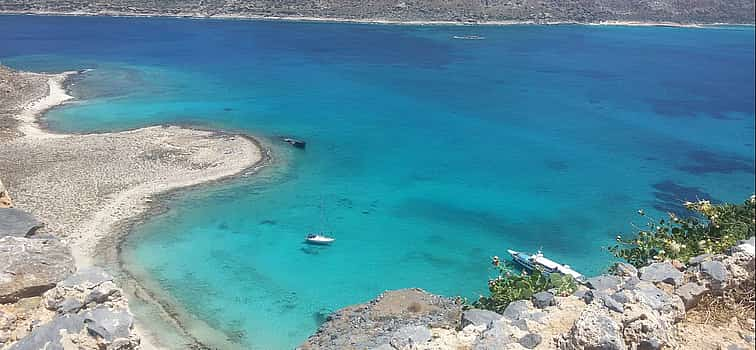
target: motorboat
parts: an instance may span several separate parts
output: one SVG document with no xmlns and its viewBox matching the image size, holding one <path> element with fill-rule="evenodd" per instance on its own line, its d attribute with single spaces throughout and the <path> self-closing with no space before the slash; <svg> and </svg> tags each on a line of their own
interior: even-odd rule
<svg viewBox="0 0 756 350">
<path fill-rule="evenodd" d="M 305 239 L 306 242 L 311 244 L 326 245 L 327 245 L 335 241 L 335 239 L 321 234 L 308 234 Z"/>
<path fill-rule="evenodd" d="M 546 273 L 557 273 L 571 276 L 579 281 L 583 281 L 586 278 L 581 274 L 574 270 L 568 265 L 558 263 L 550 259 L 545 257 L 541 251 L 539 251 L 532 255 L 508 249 L 507 251 L 512 258 L 514 262 L 518 264 L 528 271 L 532 271 L 538 269 Z"/>
<path fill-rule="evenodd" d="M 284 137 L 280 139 L 296 148 L 305 149 L 306 147 L 306 142 L 302 140 L 296 139 L 294 138 Z"/>
</svg>

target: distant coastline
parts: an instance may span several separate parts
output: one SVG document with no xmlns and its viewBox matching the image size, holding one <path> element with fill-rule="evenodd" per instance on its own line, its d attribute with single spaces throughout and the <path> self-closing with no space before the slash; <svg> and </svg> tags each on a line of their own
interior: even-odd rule
<svg viewBox="0 0 756 350">
<path fill-rule="evenodd" d="M 295 22 L 364 24 L 389 25 L 425 26 L 501 26 L 524 25 L 542 25 L 546 26 L 569 25 L 602 26 L 656 27 L 691 28 L 711 28 L 727 26 L 755 27 L 756 23 L 728 23 L 722 22 L 702 23 L 687 23 L 668 21 L 633 21 L 615 20 L 592 22 L 569 21 L 497 20 L 492 21 L 466 20 L 457 21 L 439 20 L 405 20 L 374 18 L 367 18 L 363 19 L 357 18 L 294 16 L 233 15 L 229 14 L 215 15 L 204 15 L 193 13 L 180 13 L 176 14 L 154 13 L 106 12 L 97 12 L 75 11 L 68 12 L 48 11 L 37 11 L 29 12 L 0 10 L 0 15 L 56 16 L 109 17 L 163 18 L 207 19 L 230 20 L 245 20 Z"/>
</svg>

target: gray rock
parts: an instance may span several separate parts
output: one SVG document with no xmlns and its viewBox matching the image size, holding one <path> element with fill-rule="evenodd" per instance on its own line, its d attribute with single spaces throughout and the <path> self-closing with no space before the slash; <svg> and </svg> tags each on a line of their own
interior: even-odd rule
<svg viewBox="0 0 756 350">
<path fill-rule="evenodd" d="M 559 348 L 563 350 L 581 350 L 585 349 L 618 350 L 626 350 L 620 326 L 611 318 L 601 313 L 601 311 L 589 306 L 582 313 L 569 332 L 563 338 L 559 340 Z"/>
<path fill-rule="evenodd" d="M 590 278 L 587 281 L 588 286 L 592 289 L 602 291 L 612 290 L 615 291 L 619 289 L 619 286 L 622 281 L 618 278 L 614 276 L 606 275 L 602 275 Z"/>
<path fill-rule="evenodd" d="M 529 301 L 520 300 L 511 303 L 506 307 L 503 316 L 509 319 L 513 320 L 517 320 L 522 318 L 521 316 L 525 314 L 529 313 Z"/>
<path fill-rule="evenodd" d="M 429 328 L 422 326 L 406 326 L 395 332 L 391 338 L 390 345 L 398 349 L 410 348 L 417 344 L 427 343 L 431 338 L 432 334 Z"/>
<path fill-rule="evenodd" d="M 542 337 L 539 334 L 529 333 L 518 340 L 518 343 L 527 349 L 533 349 L 539 345 L 542 341 Z"/>
<path fill-rule="evenodd" d="M 113 277 L 100 267 L 89 267 L 87 268 L 83 268 L 79 270 L 74 274 L 60 282 L 60 286 L 65 287 L 72 288 L 77 286 L 88 289 L 92 289 L 107 281 L 112 281 Z"/>
<path fill-rule="evenodd" d="M 624 313 L 624 308 L 623 304 L 614 299 L 612 296 L 607 295 L 603 295 L 602 297 L 602 301 L 605 307 L 606 307 L 610 310 L 620 313 Z"/>
<path fill-rule="evenodd" d="M 692 282 L 688 282 L 675 290 L 674 294 L 680 297 L 687 311 L 688 310 L 695 307 L 708 290 L 703 286 L 697 283 Z"/>
<path fill-rule="evenodd" d="M 41 228 L 44 225 L 32 215 L 19 209 L 13 208 L 7 208 L 3 209 L 0 209 L 0 238 L 5 236 L 28 237 L 34 234 L 37 229 Z"/>
<path fill-rule="evenodd" d="M 474 341 L 472 348 L 472 350 L 499 350 L 506 347 L 506 345 L 514 342 L 518 339 L 512 337 L 514 330 L 507 325 L 507 321 L 503 319 L 495 322 Z"/>
<path fill-rule="evenodd" d="M 640 278 L 641 280 L 655 283 L 662 282 L 677 286 L 681 284 L 683 277 L 683 273 L 678 270 L 668 262 L 656 262 L 658 263 L 653 263 L 640 269 Z"/>
<path fill-rule="evenodd" d="M 728 276 L 727 269 L 724 264 L 718 261 L 705 261 L 700 264 L 701 273 L 705 278 L 710 279 L 713 285 L 720 285 L 726 281 Z"/>
<path fill-rule="evenodd" d="M 737 243 L 739 244 L 749 244 L 752 246 L 756 247 L 756 236 L 753 236 L 746 240 L 742 240 Z"/>
<path fill-rule="evenodd" d="M 556 305 L 556 300 L 553 294 L 549 292 L 540 292 L 533 295 L 532 300 L 533 305 L 538 308 L 542 309 L 547 307 Z"/>
<path fill-rule="evenodd" d="M 620 303 L 623 304 L 630 302 L 631 300 L 630 292 L 623 290 L 624 291 L 617 292 L 611 295 L 611 298 Z"/>
<path fill-rule="evenodd" d="M 709 260 L 712 258 L 712 254 L 703 254 L 690 258 L 688 262 L 689 265 L 698 265 L 705 261 Z"/>
<path fill-rule="evenodd" d="M 616 276 L 625 277 L 638 277 L 638 271 L 636 267 L 630 264 L 622 262 L 619 262 L 614 265 L 614 272 Z"/>
<path fill-rule="evenodd" d="M 377 347 L 372 348 L 371 350 L 396 350 L 395 348 L 388 344 L 383 344 Z"/>
<path fill-rule="evenodd" d="M 477 309 L 471 309 L 463 312 L 462 317 L 462 327 L 466 327 L 466 326 L 471 324 L 475 326 L 488 325 L 492 322 L 501 319 L 503 316 L 495 312 L 487 310 Z"/>
<path fill-rule="evenodd" d="M 661 343 L 658 340 L 654 339 L 650 339 L 648 340 L 644 340 L 640 342 L 637 348 L 637 350 L 661 350 L 663 347 Z"/>
<path fill-rule="evenodd" d="M 77 313 L 83 306 L 83 304 L 77 300 L 69 298 L 70 299 L 66 299 L 57 306 L 57 312 L 61 314 Z"/>
<path fill-rule="evenodd" d="M 756 341 L 756 340 L 753 334 L 749 334 L 744 332 L 740 334 L 743 339 L 744 340 L 748 343 L 753 345 Z"/>
<path fill-rule="evenodd" d="M 84 320 L 78 315 L 73 314 L 71 315 L 65 315 L 55 318 L 47 323 L 36 328 L 28 335 L 9 348 L 9 350 L 65 350 L 60 340 L 62 339 L 61 332 L 65 331 L 69 334 L 79 333 L 84 327 Z"/>
<path fill-rule="evenodd" d="M 657 311 L 670 320 L 679 320 L 683 318 L 685 314 L 685 307 L 681 299 L 675 295 L 670 295 L 660 289 L 653 284 L 648 282 L 640 282 L 635 291 L 634 291 L 639 302 L 644 304 Z"/>
<path fill-rule="evenodd" d="M 748 348 L 742 347 L 736 344 L 731 344 L 727 346 L 727 350 L 749 350 Z"/>
<path fill-rule="evenodd" d="M 131 314 L 125 310 L 111 310 L 103 305 L 98 307 L 83 314 L 85 324 L 89 332 L 94 335 L 104 339 L 109 342 L 119 338 L 128 338 L 130 334 L 133 323 L 133 318 Z"/>
<path fill-rule="evenodd" d="M 0 303 L 14 302 L 20 299 L 40 295 L 47 290 L 54 287 L 58 282 L 64 279 L 74 271 L 74 261 L 69 249 L 56 239 L 35 239 L 7 236 L 0 239 L 0 290 Z"/>
<path fill-rule="evenodd" d="M 585 290 L 587 291 L 583 291 L 579 296 L 577 293 L 575 294 L 579 299 L 583 300 L 586 304 L 590 304 L 593 302 L 595 295 L 593 290 Z"/>
<path fill-rule="evenodd" d="M 627 278 L 623 284 L 622 283 L 621 289 L 626 290 L 631 290 L 635 288 L 640 281 L 640 279 L 636 276 L 630 276 L 632 277 Z"/>
</svg>

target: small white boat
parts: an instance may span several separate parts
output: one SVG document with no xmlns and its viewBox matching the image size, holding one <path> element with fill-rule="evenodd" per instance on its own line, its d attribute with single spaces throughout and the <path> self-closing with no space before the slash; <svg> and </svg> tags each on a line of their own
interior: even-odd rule
<svg viewBox="0 0 756 350">
<path fill-rule="evenodd" d="M 326 245 L 331 243 L 335 241 L 335 239 L 334 238 L 319 234 L 308 234 L 305 239 L 306 242 L 312 244 Z"/>
<path fill-rule="evenodd" d="M 538 251 L 537 253 L 532 255 L 508 249 L 507 251 L 515 262 L 519 264 L 528 271 L 532 271 L 537 268 L 541 268 L 545 273 L 558 273 L 564 275 L 569 275 L 575 278 L 576 280 L 581 281 L 585 279 L 583 275 L 574 270 L 568 265 L 558 263 L 545 257 L 542 252 Z"/>
</svg>

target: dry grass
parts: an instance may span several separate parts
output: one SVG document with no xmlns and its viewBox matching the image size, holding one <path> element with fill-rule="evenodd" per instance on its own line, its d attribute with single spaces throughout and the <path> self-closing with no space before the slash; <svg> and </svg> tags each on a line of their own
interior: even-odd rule
<svg viewBox="0 0 756 350">
<path fill-rule="evenodd" d="M 734 317 L 743 329 L 751 329 L 753 326 L 754 313 L 756 310 L 756 293 L 753 280 L 750 280 L 737 288 L 729 290 L 721 295 L 706 295 L 695 308 L 688 313 L 687 320 L 701 324 L 710 325 L 724 325 L 731 324 Z"/>
</svg>

